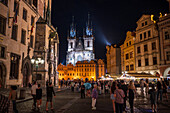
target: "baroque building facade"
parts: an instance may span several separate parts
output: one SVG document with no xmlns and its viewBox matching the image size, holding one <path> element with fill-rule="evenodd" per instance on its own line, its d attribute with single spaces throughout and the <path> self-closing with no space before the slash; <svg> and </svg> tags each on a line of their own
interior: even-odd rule
<svg viewBox="0 0 170 113">
<path fill-rule="evenodd" d="M 107 61 L 107 73 L 111 75 L 113 78 L 113 76 L 117 76 L 121 75 L 121 50 L 119 46 L 115 44 L 116 45 L 106 46 L 107 51 L 106 55 Z"/>
<path fill-rule="evenodd" d="M 152 73 L 150 74 L 155 75 L 159 73 L 160 73 L 159 68 L 160 60 L 159 62 L 160 56 L 160 50 L 159 41 L 158 30 L 155 22 L 151 20 L 151 15 L 142 15 L 142 16 L 137 22 L 136 34 L 135 45 L 135 53 L 136 71 L 139 73 L 143 72 L 146 73 Z"/>
<path fill-rule="evenodd" d="M 73 16 L 72 25 L 71 23 L 69 34 L 67 38 L 68 42 L 68 48 L 66 58 L 66 64 L 72 63 L 70 64 L 77 65 L 75 64 L 79 61 L 83 61 L 86 60 L 90 61 L 95 59 L 94 48 L 94 38 L 93 34 L 92 23 L 90 26 L 90 16 L 88 13 L 88 23 L 87 21 L 85 32 L 83 36 L 83 39 L 81 37 L 77 38 L 76 35 L 76 28 L 74 24 L 74 18 Z M 83 40 L 83 42 L 81 41 Z"/>
<path fill-rule="evenodd" d="M 125 43 L 120 46 L 121 48 L 121 63 L 122 73 L 131 73 L 135 72 L 135 52 L 134 48 L 135 49 L 134 45 L 135 37 L 135 32 L 131 32 L 129 30 L 126 34 L 126 38 L 124 42 Z"/>
<path fill-rule="evenodd" d="M 160 75 L 164 77 L 167 77 L 167 75 L 170 75 L 170 13 L 168 14 L 163 15 L 165 16 L 160 17 L 158 23 L 160 43 Z M 170 1 L 169 2 L 170 4 Z"/>
<path fill-rule="evenodd" d="M 32 68 L 35 67 L 31 64 L 31 60 L 35 53 L 34 52 L 35 44 L 37 36 L 36 34 L 37 26 L 36 22 L 40 19 L 38 18 L 44 18 L 47 23 L 48 18 L 50 21 L 51 4 L 51 0 L 2 0 L 4 1 L 0 1 L 0 23 L 1 21 L 0 27 L 2 28 L 0 31 L 0 82 L 2 86 L 3 87 L 7 87 L 11 85 L 23 86 L 27 86 L 29 84 L 27 83 L 32 83 L 34 71 L 36 71 Z M 45 37 L 49 37 L 47 35 L 46 33 Z M 48 30 L 45 32 L 49 32 Z"/>
<path fill-rule="evenodd" d="M 59 80 L 77 80 L 77 79 L 85 81 L 87 79 L 91 81 L 96 81 L 98 77 L 99 79 L 100 77 L 105 75 L 105 64 L 103 60 L 99 59 L 98 61 L 90 60 L 92 61 L 79 61 L 74 65 L 70 63 L 66 65 L 62 65 L 61 62 L 58 66 L 58 69 L 57 70 L 59 74 Z"/>
</svg>

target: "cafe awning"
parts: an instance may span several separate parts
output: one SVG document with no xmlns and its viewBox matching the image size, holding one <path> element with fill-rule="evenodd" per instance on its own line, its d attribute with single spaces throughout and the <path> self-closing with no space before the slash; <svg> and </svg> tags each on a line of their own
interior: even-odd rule
<svg viewBox="0 0 170 113">
<path fill-rule="evenodd" d="M 155 79 L 160 78 L 149 73 L 126 73 L 127 77 L 128 76 L 134 77 L 138 79 L 138 78 L 142 79 L 142 78 L 146 79 L 146 78 L 150 79 L 148 78 L 153 79 Z"/>
</svg>

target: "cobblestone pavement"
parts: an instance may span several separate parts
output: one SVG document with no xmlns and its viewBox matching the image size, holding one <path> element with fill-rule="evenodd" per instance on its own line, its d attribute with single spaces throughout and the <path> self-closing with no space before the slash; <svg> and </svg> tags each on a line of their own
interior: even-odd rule
<svg viewBox="0 0 170 113">
<path fill-rule="evenodd" d="M 113 113 L 112 107 L 112 103 L 110 99 L 109 94 L 104 95 L 106 94 L 99 95 L 99 97 L 96 104 L 97 109 L 94 111 L 91 110 L 91 98 L 89 97 L 84 98 L 86 99 L 81 99 L 80 97 L 80 93 L 76 92 L 72 92 L 69 90 L 63 90 L 65 91 L 58 92 L 56 93 L 56 97 L 53 101 L 54 103 L 53 108 L 54 106 L 54 111 L 51 111 L 50 108 L 50 103 L 49 106 L 49 113 Z M 148 97 L 144 96 L 145 97 L 139 96 L 136 99 L 135 97 L 134 108 L 134 113 L 147 113 L 151 112 L 150 102 Z M 38 113 L 38 112 L 38 111 L 31 111 L 33 100 L 29 100 L 27 101 L 16 104 L 19 111 L 19 113 Z M 170 112 L 170 97 L 167 103 L 165 100 L 165 98 L 164 97 L 162 104 L 161 102 L 158 106 L 158 113 L 168 113 Z M 46 113 L 45 108 L 46 101 L 46 97 L 43 97 L 42 102 L 41 110 L 39 112 Z M 127 113 L 130 113 L 129 104 L 127 100 Z M 138 88 L 138 93 L 140 96 L 140 92 Z M 169 98 L 170 96 L 170 94 L 169 93 Z"/>
</svg>

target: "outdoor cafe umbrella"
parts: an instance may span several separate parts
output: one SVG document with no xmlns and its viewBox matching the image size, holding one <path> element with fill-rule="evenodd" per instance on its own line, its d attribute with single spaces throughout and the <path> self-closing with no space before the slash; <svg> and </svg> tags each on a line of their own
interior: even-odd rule
<svg viewBox="0 0 170 113">
<path fill-rule="evenodd" d="M 90 89 L 91 88 L 91 84 L 89 83 L 84 83 L 85 87 L 85 89 Z"/>
</svg>

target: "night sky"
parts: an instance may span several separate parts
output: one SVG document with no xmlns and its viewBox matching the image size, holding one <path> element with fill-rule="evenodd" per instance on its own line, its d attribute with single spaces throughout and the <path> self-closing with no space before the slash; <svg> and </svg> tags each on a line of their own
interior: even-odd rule
<svg viewBox="0 0 170 113">
<path fill-rule="evenodd" d="M 67 45 L 67 33 L 69 29 L 70 25 L 72 21 L 72 16 L 76 17 L 75 18 L 75 22 L 77 30 L 77 37 L 82 37 L 83 32 L 83 28 L 85 28 L 86 23 L 88 19 L 87 20 L 88 12 L 90 13 L 93 24 L 93 32 L 95 39 L 95 57 L 96 59 L 103 58 L 101 59 L 106 59 L 106 47 L 104 46 L 111 44 L 117 44 L 125 40 L 127 31 L 135 31 L 136 25 L 136 23 L 140 17 L 144 14 L 154 14 L 155 16 L 159 16 L 160 11 L 163 14 L 168 12 L 168 4 L 167 0 L 53 0 L 52 3 L 52 22 L 53 26 L 59 28 L 57 29 L 59 36 L 60 43 L 59 46 L 60 46 L 59 50 L 59 63 L 61 63 L 65 64 L 66 59 Z"/>
</svg>

